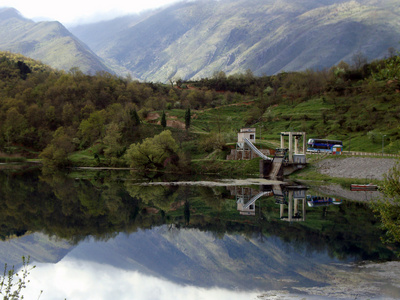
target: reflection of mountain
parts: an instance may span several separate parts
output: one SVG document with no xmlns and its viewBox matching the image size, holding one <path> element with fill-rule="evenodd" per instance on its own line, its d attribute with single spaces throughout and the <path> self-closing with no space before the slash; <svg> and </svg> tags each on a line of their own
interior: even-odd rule
<svg viewBox="0 0 400 300">
<path fill-rule="evenodd" d="M 330 260 L 325 253 L 312 253 L 296 249 L 293 245 L 286 243 L 275 237 L 251 238 L 249 239 L 240 235 L 225 235 L 222 239 L 216 238 L 213 234 L 193 229 L 180 230 L 163 226 L 150 230 L 140 231 L 129 236 L 122 234 L 107 242 L 83 242 L 68 255 L 81 259 L 114 265 L 124 269 L 133 269 L 182 284 L 190 284 L 207 287 L 215 286 L 229 288 L 251 289 L 258 288 L 269 288 L 278 289 L 290 282 L 294 285 L 307 286 L 311 284 L 315 286 L 327 282 L 329 276 L 325 266 L 320 265 Z"/>
<path fill-rule="evenodd" d="M 55 263 L 62 259 L 73 247 L 67 242 L 57 239 L 53 239 L 41 233 L 36 233 L 5 241 L 0 242 L 0 266 L 4 266 L 4 264 L 19 266 L 22 262 L 22 256 L 29 257 L 33 266 L 35 262 L 48 262 Z"/>
</svg>

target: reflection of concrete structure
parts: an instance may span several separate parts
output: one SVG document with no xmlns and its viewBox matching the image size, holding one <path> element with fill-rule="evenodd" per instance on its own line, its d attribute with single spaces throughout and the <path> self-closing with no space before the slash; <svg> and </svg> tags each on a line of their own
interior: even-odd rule
<svg viewBox="0 0 400 300">
<path fill-rule="evenodd" d="M 305 221 L 306 217 L 306 204 L 305 206 L 306 200 L 305 189 L 287 189 L 287 215 L 285 215 L 285 203 L 280 203 L 280 219 L 284 221 L 292 222 Z"/>
<path fill-rule="evenodd" d="M 260 192 L 250 188 L 242 187 L 243 188 L 238 188 L 235 190 L 236 194 L 236 198 L 237 208 L 241 215 L 255 215 L 255 202 L 260 198 L 264 196 L 272 196 L 273 194 L 271 190 L 267 191 Z"/>
<path fill-rule="evenodd" d="M 305 196 L 306 187 L 300 186 L 290 186 L 288 187 L 280 185 L 262 185 L 258 191 L 249 187 L 235 187 L 233 191 L 231 187 L 231 193 L 236 195 L 237 210 L 239 211 L 241 215 L 250 215 L 254 216 L 256 207 L 255 205 L 256 201 L 262 197 L 274 196 L 275 202 L 280 205 L 280 216 L 281 220 L 292 222 L 293 221 L 305 221 L 306 194 Z M 285 215 L 285 207 L 288 207 L 288 216 Z"/>
<path fill-rule="evenodd" d="M 258 190 L 250 187 L 228 187 L 232 195 L 236 196 L 237 209 L 241 215 L 255 216 L 256 212 L 256 201 L 262 197 L 267 197 L 274 196 L 275 201 L 280 207 L 280 220 L 290 222 L 297 222 L 306 221 L 306 211 L 307 203 L 309 207 L 333 205 L 340 205 L 343 201 L 340 199 L 324 196 L 318 196 L 306 195 L 307 186 L 294 186 L 275 184 L 277 185 L 261 185 Z"/>
</svg>

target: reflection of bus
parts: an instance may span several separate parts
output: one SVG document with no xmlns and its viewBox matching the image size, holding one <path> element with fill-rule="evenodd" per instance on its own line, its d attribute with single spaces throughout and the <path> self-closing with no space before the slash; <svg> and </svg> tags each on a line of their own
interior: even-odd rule
<svg viewBox="0 0 400 300">
<path fill-rule="evenodd" d="M 343 145 L 342 141 L 338 140 L 318 139 L 313 139 L 313 138 L 308 140 L 308 146 L 307 151 L 312 152 L 332 152 L 332 150 L 333 146 L 338 145 L 343 146 Z"/>
<path fill-rule="evenodd" d="M 306 197 L 308 206 L 310 207 L 323 206 L 327 206 L 333 204 L 339 205 L 343 202 L 341 201 L 343 200 L 334 198 L 329 197 L 319 196 L 307 195 Z"/>
</svg>

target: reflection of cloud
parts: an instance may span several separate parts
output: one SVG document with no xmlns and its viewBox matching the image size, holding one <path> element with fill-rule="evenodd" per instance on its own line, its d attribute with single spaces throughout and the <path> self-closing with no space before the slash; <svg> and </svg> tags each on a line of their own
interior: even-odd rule
<svg viewBox="0 0 400 300">
<path fill-rule="evenodd" d="M 219 300 L 230 299 L 257 299 L 258 292 L 247 293 L 216 288 L 214 289 L 207 289 L 190 286 L 184 286 L 150 276 L 146 276 L 134 271 L 121 270 L 111 266 L 88 262 L 67 258 L 56 264 L 42 264 L 34 263 L 37 267 L 33 270 L 29 276 L 30 281 L 27 285 L 27 289 L 23 291 L 25 299 L 37 299 L 42 289 L 44 291 L 39 300 L 68 299 L 94 299 L 98 300 L 107 299 L 130 300 L 134 299 L 143 300 L 181 300 L 204 299 L 211 300 L 215 299 Z"/>
</svg>

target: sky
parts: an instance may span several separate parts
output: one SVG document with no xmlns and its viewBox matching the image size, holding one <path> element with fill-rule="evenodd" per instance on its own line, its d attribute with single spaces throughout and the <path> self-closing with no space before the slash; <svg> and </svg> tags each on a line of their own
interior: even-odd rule
<svg viewBox="0 0 400 300">
<path fill-rule="evenodd" d="M 96 0 L 71 0 L 65 1 L 43 0 L 0 0 L 0 7 L 12 7 L 16 9 L 25 17 L 36 21 L 45 20 L 56 20 L 65 25 L 73 25 L 87 23 L 114 18 L 118 16 L 134 13 L 138 13 L 145 10 L 161 7 L 173 3 L 178 2 L 178 0 L 147 0 L 143 1 L 133 0 Z"/>
</svg>

